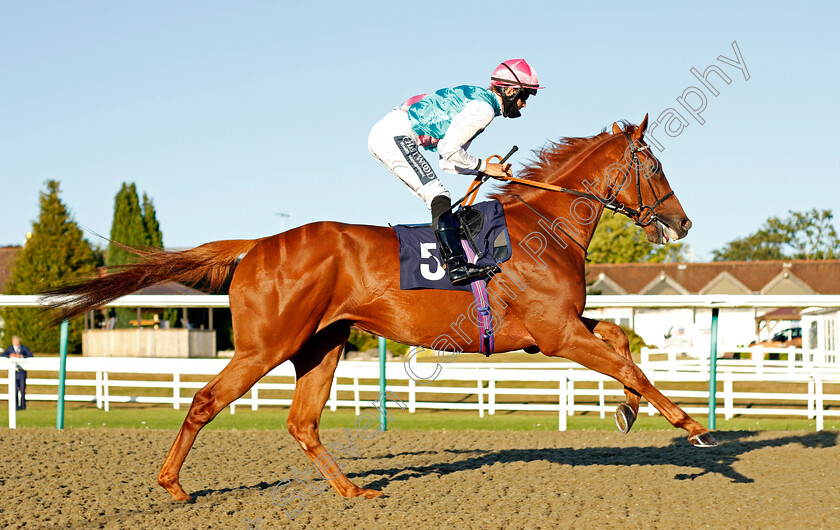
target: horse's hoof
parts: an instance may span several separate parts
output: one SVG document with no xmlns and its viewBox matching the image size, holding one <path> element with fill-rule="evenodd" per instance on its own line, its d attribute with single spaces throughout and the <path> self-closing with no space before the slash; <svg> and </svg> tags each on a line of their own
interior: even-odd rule
<svg viewBox="0 0 840 530">
<path fill-rule="evenodd" d="M 170 493 L 173 502 L 178 503 L 188 503 L 188 504 L 196 502 L 196 498 L 188 494 L 182 490 L 179 492 L 173 492 L 166 490 Z"/>
<path fill-rule="evenodd" d="M 703 433 L 689 437 L 689 442 L 695 446 L 700 447 L 714 447 L 718 445 L 718 443 L 714 437 L 711 432 L 708 431 Z"/>
<path fill-rule="evenodd" d="M 383 492 L 377 490 L 364 488 L 359 490 L 357 496 L 363 496 L 367 499 L 371 499 L 385 496 Z"/>
<path fill-rule="evenodd" d="M 194 504 L 197 502 L 197 498 L 195 496 L 187 494 L 183 495 L 172 499 L 175 504 L 185 503 L 183 504 Z"/>
<path fill-rule="evenodd" d="M 627 403 L 622 403 L 617 408 L 615 414 L 615 419 L 617 427 L 620 432 L 625 434 L 629 432 L 636 419 L 636 415 L 632 408 Z"/>
</svg>

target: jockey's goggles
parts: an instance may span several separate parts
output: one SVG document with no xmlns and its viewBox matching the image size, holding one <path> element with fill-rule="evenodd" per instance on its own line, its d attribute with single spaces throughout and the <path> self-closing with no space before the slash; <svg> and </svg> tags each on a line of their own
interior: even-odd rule
<svg viewBox="0 0 840 530">
<path fill-rule="evenodd" d="M 518 99 L 523 102 L 523 103 L 527 101 L 528 97 L 532 95 L 536 95 L 537 92 L 536 89 L 522 88 L 519 93 Z"/>
</svg>

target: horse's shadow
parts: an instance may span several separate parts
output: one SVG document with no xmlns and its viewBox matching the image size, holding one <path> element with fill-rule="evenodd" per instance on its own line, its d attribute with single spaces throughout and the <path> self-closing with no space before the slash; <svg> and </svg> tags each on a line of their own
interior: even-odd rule
<svg viewBox="0 0 840 530">
<path fill-rule="evenodd" d="M 251 485 L 242 485 L 234 487 L 222 488 L 212 488 L 195 491 L 190 494 L 192 499 L 189 503 L 194 503 L 199 498 L 215 494 L 220 494 L 236 492 L 246 492 L 254 490 L 267 490 L 273 488 L 278 482 L 269 483 L 264 481 Z M 172 501 L 176 505 L 182 505 L 177 501 Z M 280 481 L 278 483 L 290 482 L 288 480 Z"/>
<path fill-rule="evenodd" d="M 754 431 L 719 431 L 714 433 L 721 443 L 715 448 L 698 448 L 691 445 L 681 436 L 674 438 L 669 446 L 631 447 L 589 447 L 578 449 L 568 448 L 453 451 L 458 454 L 473 453 L 471 457 L 454 462 L 444 462 L 418 466 L 373 469 L 347 475 L 351 477 L 386 476 L 367 484 L 368 488 L 381 489 L 393 482 L 408 480 L 430 474 L 444 475 L 477 469 L 497 463 L 538 461 L 576 466 L 609 465 L 634 466 L 676 465 L 700 470 L 695 473 L 679 473 L 673 477 L 677 480 L 692 480 L 707 474 L 717 474 L 725 476 L 735 483 L 751 483 L 755 480 L 736 471 L 733 466 L 742 455 L 762 448 L 779 447 L 791 444 L 820 448 L 836 446 L 839 433 L 826 431 L 780 437 L 771 439 L 750 440 L 759 434 Z M 393 456 L 413 456 L 417 452 L 394 453 Z"/>
<path fill-rule="evenodd" d="M 372 469 L 355 473 L 347 473 L 348 478 L 381 477 L 363 486 L 368 488 L 381 489 L 394 482 L 405 481 L 431 474 L 444 475 L 474 470 L 497 463 L 530 462 L 544 462 L 579 466 L 610 465 L 631 466 L 635 465 L 648 466 L 674 465 L 700 470 L 695 473 L 678 473 L 673 477 L 677 480 L 692 480 L 707 474 L 719 474 L 736 483 L 751 483 L 755 480 L 743 475 L 735 470 L 733 466 L 741 456 L 759 449 L 799 444 L 804 447 L 823 448 L 836 446 L 840 432 L 825 431 L 758 440 L 750 439 L 759 435 L 758 431 L 715 431 L 715 436 L 720 442 L 719 446 L 712 448 L 698 448 L 689 444 L 683 436 L 676 436 L 668 446 L 628 447 L 605 447 L 529 449 L 475 450 L 409 451 L 374 456 L 366 455 L 345 458 L 354 462 L 397 456 L 407 456 L 412 457 L 445 453 L 453 455 L 472 455 L 455 462 L 440 462 L 427 465 Z M 194 499 L 220 493 L 225 493 L 268 490 L 277 484 L 263 481 L 252 485 L 245 485 L 229 488 L 205 489 L 191 493 Z"/>
</svg>

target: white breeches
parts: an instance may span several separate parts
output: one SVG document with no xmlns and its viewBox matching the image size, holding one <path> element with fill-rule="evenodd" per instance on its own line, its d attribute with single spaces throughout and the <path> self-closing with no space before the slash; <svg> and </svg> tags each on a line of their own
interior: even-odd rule
<svg viewBox="0 0 840 530">
<path fill-rule="evenodd" d="M 434 198 L 441 195 L 449 197 L 449 193 L 436 176 L 431 166 L 419 151 L 419 140 L 412 130 L 406 112 L 399 109 L 394 109 L 373 126 L 369 136 L 368 145 L 371 154 L 407 185 L 412 192 L 426 203 L 427 207 L 431 209 L 431 203 Z"/>
</svg>

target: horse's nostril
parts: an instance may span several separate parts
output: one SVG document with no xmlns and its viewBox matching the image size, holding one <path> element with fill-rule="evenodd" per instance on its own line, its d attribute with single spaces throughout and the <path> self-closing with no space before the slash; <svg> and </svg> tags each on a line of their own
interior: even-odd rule
<svg viewBox="0 0 840 530">
<path fill-rule="evenodd" d="M 689 230 L 692 226 L 692 222 L 688 219 L 686 219 L 681 222 L 681 227 L 686 230 Z"/>
</svg>

